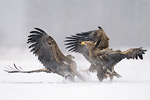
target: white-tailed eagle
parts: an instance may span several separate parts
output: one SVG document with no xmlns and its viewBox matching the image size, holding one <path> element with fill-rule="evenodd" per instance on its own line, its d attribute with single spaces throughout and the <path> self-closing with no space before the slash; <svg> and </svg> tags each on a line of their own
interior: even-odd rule
<svg viewBox="0 0 150 100">
<path fill-rule="evenodd" d="M 88 50 L 89 54 L 89 60 L 94 66 L 95 64 L 95 68 L 94 68 L 97 72 L 97 76 L 100 81 L 101 81 L 105 78 L 109 77 L 112 80 L 115 75 L 118 79 L 120 76 L 116 71 L 115 73 L 114 66 L 123 59 L 139 59 L 137 58 L 143 59 L 143 54 L 145 54 L 146 50 L 144 50 L 141 48 L 132 48 L 122 52 L 121 50 L 115 50 L 115 51 L 111 49 L 108 48 L 101 50 L 98 48 L 96 46 L 97 43 L 94 43 L 90 41 L 85 41 L 81 42 L 81 45 L 85 46 Z"/>
<path fill-rule="evenodd" d="M 85 32 L 78 33 L 75 35 L 71 35 L 70 37 L 66 37 L 65 44 L 67 47 L 65 48 L 72 52 L 80 53 L 81 54 L 89 61 L 90 61 L 89 56 L 89 51 L 86 47 L 81 45 L 81 42 L 84 41 L 90 41 L 94 43 L 98 43 L 95 46 L 101 50 L 109 47 L 109 39 L 106 34 L 104 30 L 99 26 L 98 28 L 99 28 L 98 30 L 94 30 Z M 90 68 L 88 70 L 92 72 L 93 72 L 96 66 L 95 65 L 91 63 Z"/>
<path fill-rule="evenodd" d="M 38 57 L 38 60 L 42 63 L 45 68 L 37 70 L 29 71 L 23 71 L 21 68 L 17 67 L 14 63 L 14 67 L 9 67 L 12 69 L 8 70 L 4 70 L 10 73 L 18 73 L 16 72 L 24 73 L 41 72 L 56 73 L 66 78 L 73 80 L 76 75 L 79 79 L 84 80 L 80 73 L 77 71 L 77 67 L 75 61 L 73 61 L 73 58 L 75 58 L 71 55 L 66 55 L 66 56 L 62 53 L 58 47 L 58 46 L 55 40 L 44 31 L 38 28 L 35 28 L 35 30 L 30 32 L 32 34 L 28 36 L 28 42 L 26 42 L 32 44 L 29 47 L 33 53 L 34 54 Z"/>
</svg>

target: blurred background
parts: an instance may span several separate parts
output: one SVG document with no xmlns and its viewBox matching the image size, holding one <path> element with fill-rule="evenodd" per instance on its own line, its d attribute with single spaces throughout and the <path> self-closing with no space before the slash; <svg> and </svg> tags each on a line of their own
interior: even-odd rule
<svg viewBox="0 0 150 100">
<path fill-rule="evenodd" d="M 61 51 L 65 54 L 71 53 L 65 49 L 64 43 L 65 37 L 78 33 L 98 29 L 97 27 L 100 26 L 104 29 L 107 35 L 110 39 L 110 48 L 123 50 L 135 47 L 144 47 L 144 49 L 149 49 L 144 56 L 144 60 L 125 60 L 119 63 L 115 68 L 115 70 L 124 77 L 119 79 L 121 83 L 127 83 L 127 85 L 123 88 L 118 88 L 124 90 L 128 85 L 128 82 L 131 83 L 139 82 L 144 84 L 139 85 L 133 84 L 136 88 L 131 90 L 128 94 L 125 90 L 124 93 L 131 97 L 130 92 L 135 93 L 131 96 L 137 98 L 150 97 L 150 90 L 146 84 L 149 83 L 150 65 L 149 60 L 150 62 L 150 44 L 149 46 L 150 40 L 150 0 L 0 0 L 0 77 L 0 84 L 2 88 L 0 94 L 2 94 L 1 100 L 7 100 L 2 97 L 11 98 L 17 97 L 24 98 L 29 97 L 35 95 L 36 92 L 28 91 L 29 90 L 39 90 L 33 87 L 38 85 L 36 83 L 27 88 L 24 93 L 24 86 L 20 86 L 23 88 L 18 88 L 18 84 L 13 83 L 18 82 L 37 82 L 54 82 L 61 81 L 62 77 L 57 77 L 53 74 L 40 73 L 30 74 L 9 74 L 4 71 L 9 67 L 7 66 L 13 66 L 13 62 L 17 66 L 21 66 L 25 70 L 31 70 L 43 68 L 43 66 L 32 53 L 29 52 L 27 41 L 27 37 L 30 31 L 34 30 L 34 26 L 40 28 L 44 30 L 55 39 Z M 72 53 L 76 57 L 75 61 L 77 62 L 78 70 L 84 70 L 89 69 L 90 63 L 83 58 L 80 54 Z M 90 80 L 98 81 L 95 73 L 91 74 L 91 76 L 87 77 Z M 42 88 L 47 90 L 52 90 L 48 88 L 43 88 L 43 83 L 39 89 L 40 93 Z M 145 93 L 144 91 L 148 91 L 146 94 L 138 95 L 141 91 Z M 109 88 L 111 91 L 117 88 Z M 46 98 L 42 91 L 42 97 Z M 6 83 L 10 81 L 10 85 Z M 13 96 L 8 96 L 9 93 Z M 138 89 L 140 92 L 136 93 Z M 107 97 L 114 97 L 111 95 Z M 33 96 L 38 98 L 39 96 Z M 65 90 L 56 88 L 60 90 Z M 116 97 L 118 98 L 118 94 Z"/>
<path fill-rule="evenodd" d="M 63 52 L 68 52 L 65 49 L 64 43 L 65 37 L 79 32 L 83 32 L 98 29 L 97 27 L 100 26 L 103 28 L 110 39 L 110 47 L 118 49 L 124 47 L 142 47 L 147 48 L 149 47 L 150 39 L 150 0 L 0 0 L 0 53 L 1 55 L 5 54 L 9 52 L 19 52 L 15 50 L 18 49 L 22 51 L 27 49 L 28 47 L 27 41 L 27 37 L 30 31 L 34 29 L 34 27 L 38 27 L 44 30 L 56 40 L 59 47 Z"/>
</svg>

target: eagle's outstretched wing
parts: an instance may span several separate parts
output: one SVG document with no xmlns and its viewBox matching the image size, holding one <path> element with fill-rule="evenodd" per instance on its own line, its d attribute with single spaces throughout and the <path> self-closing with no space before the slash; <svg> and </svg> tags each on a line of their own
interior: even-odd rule
<svg viewBox="0 0 150 100">
<path fill-rule="evenodd" d="M 121 53 L 125 55 L 127 59 L 139 59 L 137 58 L 143 59 L 143 53 L 144 55 L 147 50 L 143 50 L 141 46 L 140 48 L 132 48 L 127 50 Z"/>
<path fill-rule="evenodd" d="M 99 80 L 101 81 L 105 78 L 103 77 L 110 77 L 111 81 L 115 75 L 118 79 L 120 76 L 116 71 L 115 73 L 114 66 L 123 59 L 127 58 L 128 59 L 135 59 L 133 58 L 139 59 L 137 58 L 143 59 L 143 54 L 145 54 L 146 50 L 145 50 L 141 48 L 133 48 L 126 51 L 122 52 L 120 50 L 114 51 L 111 49 L 103 49 L 103 50 L 98 53 L 100 53 L 98 57 L 96 57 L 97 61 L 99 61 L 99 63 L 97 65 L 101 68 L 97 69 L 97 75 Z"/>
<path fill-rule="evenodd" d="M 100 51 L 102 55 L 101 55 L 104 62 L 107 67 L 108 64 L 108 67 L 111 67 L 115 65 L 123 59 L 125 58 L 130 59 L 135 59 L 133 58 L 139 59 L 137 58 L 142 59 L 143 59 L 143 53 L 144 55 L 147 50 L 145 50 L 141 48 L 132 48 L 130 49 L 129 49 L 125 51 L 121 52 L 120 50 L 113 51 L 112 49 L 105 49 L 101 51 Z"/>
<path fill-rule="evenodd" d="M 65 48 L 69 49 L 69 51 L 75 52 L 83 54 L 84 57 L 88 59 L 89 54 L 88 53 L 88 49 L 80 44 L 82 43 L 80 42 L 85 41 L 90 41 L 95 43 L 96 42 L 97 42 L 96 47 L 100 48 L 98 49 L 103 49 L 108 47 L 109 45 L 109 39 L 106 35 L 104 31 L 100 26 L 98 30 L 96 30 L 85 32 L 78 33 L 75 35 L 71 35 L 70 37 L 66 37 L 65 44 L 67 47 Z"/>
<path fill-rule="evenodd" d="M 37 56 L 38 56 L 38 60 L 45 66 L 45 68 L 49 69 L 50 71 L 58 74 L 63 75 L 63 70 L 66 71 L 66 68 L 70 68 L 65 64 L 65 57 L 58 47 L 54 39 L 45 32 L 42 30 L 38 28 L 35 28 L 35 31 L 30 31 L 31 35 L 28 36 L 28 42 L 26 43 L 30 43 L 32 44 L 28 47 L 31 48 L 31 52 Z"/>
</svg>

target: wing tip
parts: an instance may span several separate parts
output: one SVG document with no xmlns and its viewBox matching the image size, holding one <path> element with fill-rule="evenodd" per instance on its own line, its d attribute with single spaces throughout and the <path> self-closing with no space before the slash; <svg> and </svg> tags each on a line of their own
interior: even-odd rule
<svg viewBox="0 0 150 100">
<path fill-rule="evenodd" d="M 30 33 L 39 33 L 37 34 L 47 33 L 45 31 L 40 28 L 34 27 L 35 31 L 30 31 Z"/>
<path fill-rule="evenodd" d="M 99 29 L 102 29 L 101 26 L 98 26 Z"/>
</svg>

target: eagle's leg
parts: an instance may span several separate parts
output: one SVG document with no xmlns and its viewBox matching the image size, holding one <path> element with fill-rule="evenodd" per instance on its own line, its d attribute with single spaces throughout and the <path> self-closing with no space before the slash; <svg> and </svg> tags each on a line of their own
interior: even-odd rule
<svg viewBox="0 0 150 100">
<path fill-rule="evenodd" d="M 109 77 L 112 82 L 113 79 L 113 75 L 110 75 Z"/>
<path fill-rule="evenodd" d="M 113 74 L 112 73 L 109 77 L 112 82 L 114 76 L 118 77 L 117 78 L 121 77 L 118 73 L 114 71 Z"/>
<path fill-rule="evenodd" d="M 115 75 L 117 78 L 121 77 L 114 69 L 115 64 L 112 68 L 111 66 L 111 70 L 114 77 Z"/>
<path fill-rule="evenodd" d="M 114 67 L 115 66 L 111 67 L 110 71 L 112 71 L 108 74 L 110 74 L 109 77 L 112 82 L 114 75 L 115 70 L 114 72 Z"/>
<path fill-rule="evenodd" d="M 118 78 L 122 76 L 120 75 L 116 72 L 114 70 L 114 76 L 115 76 Z"/>
<path fill-rule="evenodd" d="M 103 81 L 104 77 L 105 79 L 105 74 L 103 69 L 101 68 L 103 67 L 98 67 L 97 70 L 97 76 L 99 80 L 99 81 Z"/>
<path fill-rule="evenodd" d="M 110 79 L 112 81 L 114 76 L 118 77 L 117 78 L 121 77 L 116 71 L 115 73 L 114 67 L 114 66 L 110 68 L 112 69 L 107 69 L 106 71 L 107 75 Z"/>
<path fill-rule="evenodd" d="M 90 68 L 87 70 L 90 72 L 95 72 L 96 70 L 96 65 L 92 64 L 91 64 Z"/>
<path fill-rule="evenodd" d="M 99 80 L 99 81 L 103 81 L 104 77 L 104 74 L 103 74 L 99 72 L 97 72 L 97 76 Z"/>
</svg>

